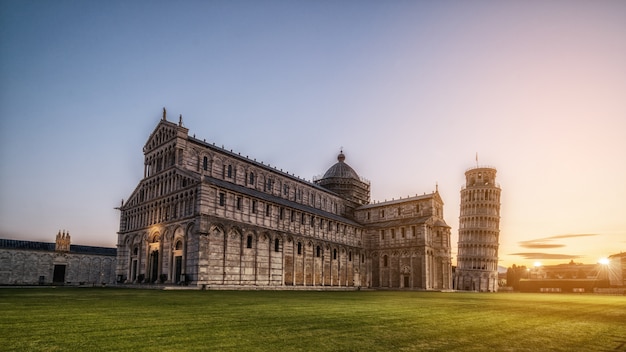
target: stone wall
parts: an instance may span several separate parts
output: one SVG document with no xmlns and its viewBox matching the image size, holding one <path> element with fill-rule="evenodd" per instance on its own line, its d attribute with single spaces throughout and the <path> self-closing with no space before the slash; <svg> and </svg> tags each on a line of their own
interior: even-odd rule
<svg viewBox="0 0 626 352">
<path fill-rule="evenodd" d="M 116 280 L 115 270 L 116 262 L 116 256 L 94 255 L 14 249 L 0 249 L 0 285 L 14 285 L 67 284 L 75 285 L 86 284 L 114 284 Z"/>
</svg>

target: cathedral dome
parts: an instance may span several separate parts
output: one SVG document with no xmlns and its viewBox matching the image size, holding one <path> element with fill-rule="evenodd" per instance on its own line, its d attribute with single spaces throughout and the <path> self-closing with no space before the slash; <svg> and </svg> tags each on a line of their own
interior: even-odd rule
<svg viewBox="0 0 626 352">
<path fill-rule="evenodd" d="M 356 172 L 347 164 L 344 162 L 345 156 L 341 151 L 337 158 L 338 162 L 336 163 L 327 170 L 322 179 L 333 178 L 349 178 L 357 180 L 360 180 L 360 178 Z"/>
</svg>

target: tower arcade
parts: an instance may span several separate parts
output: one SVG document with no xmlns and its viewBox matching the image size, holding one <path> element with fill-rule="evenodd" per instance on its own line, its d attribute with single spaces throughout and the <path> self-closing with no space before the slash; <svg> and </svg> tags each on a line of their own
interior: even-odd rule
<svg viewBox="0 0 626 352">
<path fill-rule="evenodd" d="M 469 169 L 465 172 L 466 184 L 461 191 L 457 268 L 454 281 L 454 288 L 458 290 L 496 292 L 498 288 L 498 258 L 500 207 L 500 187 L 495 181 L 497 169 L 490 167 L 476 167 Z"/>
</svg>

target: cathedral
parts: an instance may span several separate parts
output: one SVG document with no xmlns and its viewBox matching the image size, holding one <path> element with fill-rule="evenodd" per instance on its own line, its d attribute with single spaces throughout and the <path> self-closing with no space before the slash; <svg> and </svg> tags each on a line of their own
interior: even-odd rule
<svg viewBox="0 0 626 352">
<path fill-rule="evenodd" d="M 158 283 L 166 285 L 184 285 L 210 289 L 345 289 L 374 288 L 429 290 L 446 290 L 452 288 L 450 229 L 443 218 L 443 202 L 437 190 L 424 195 L 374 203 L 370 202 L 370 183 L 347 164 L 343 150 L 322 177 L 309 181 L 284 171 L 190 136 L 180 117 L 178 123 L 168 121 L 164 108 L 162 117 L 144 145 L 144 176 L 127 200 L 120 205 L 120 228 L 118 234 L 116 275 L 120 283 Z"/>
</svg>

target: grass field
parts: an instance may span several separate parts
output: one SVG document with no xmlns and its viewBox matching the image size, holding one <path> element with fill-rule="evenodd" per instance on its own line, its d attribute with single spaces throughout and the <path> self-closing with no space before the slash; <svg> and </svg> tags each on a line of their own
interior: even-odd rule
<svg viewBox="0 0 626 352">
<path fill-rule="evenodd" d="M 347 292 L 267 291 L 160 291 L 155 290 L 62 288 L 22 289 L 0 288 L 0 350 L 5 351 L 450 351 L 626 351 L 626 297 L 564 294 L 497 294 L 373 291 Z"/>
</svg>

